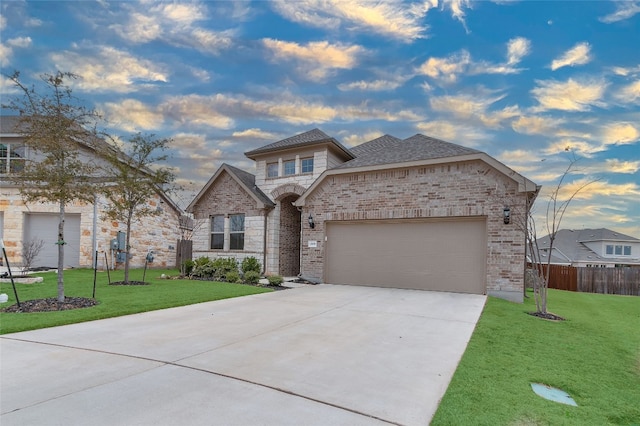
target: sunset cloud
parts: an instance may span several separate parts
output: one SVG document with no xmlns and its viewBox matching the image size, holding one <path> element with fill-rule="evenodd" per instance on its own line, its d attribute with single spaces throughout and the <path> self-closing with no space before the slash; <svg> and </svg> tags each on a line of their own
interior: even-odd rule
<svg viewBox="0 0 640 426">
<path fill-rule="evenodd" d="M 604 102 L 602 100 L 608 84 L 603 81 L 580 81 L 569 78 L 566 82 L 562 82 L 554 80 L 536 81 L 537 85 L 531 92 L 534 98 L 538 101 L 539 106 L 534 109 L 540 111 L 549 110 L 580 111 L 587 111 L 593 106 L 603 106 Z"/>
<path fill-rule="evenodd" d="M 340 69 L 350 69 L 356 66 L 358 58 L 365 50 L 361 47 L 356 45 L 336 44 L 331 44 L 326 41 L 312 42 L 302 45 L 297 43 L 271 39 L 263 39 L 262 41 L 265 47 L 270 51 L 268 55 L 274 59 L 271 60 L 291 60 L 298 63 L 297 67 L 299 72 L 302 76 L 312 80 L 323 80 L 335 70 Z"/>
<path fill-rule="evenodd" d="M 591 48 L 588 42 L 583 42 L 577 44 L 572 48 L 564 53 L 562 56 L 557 59 L 553 60 L 550 66 L 553 71 L 563 67 L 568 66 L 584 65 L 593 59 L 590 54 Z"/>
</svg>

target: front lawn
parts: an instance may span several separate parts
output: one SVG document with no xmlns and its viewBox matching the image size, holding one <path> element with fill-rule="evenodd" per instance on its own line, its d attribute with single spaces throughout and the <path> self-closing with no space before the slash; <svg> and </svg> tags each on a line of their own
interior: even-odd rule
<svg viewBox="0 0 640 426">
<path fill-rule="evenodd" d="M 549 311 L 566 318 L 564 322 L 552 322 L 525 314 L 536 309 L 531 297 L 522 305 L 490 297 L 458 368 L 433 420 L 431 425 L 640 425 L 640 297 L 592 294 L 549 290 Z M 545 400 L 531 390 L 531 382 L 541 383 L 562 389 L 570 394 L 577 403 L 575 407 Z"/>
<path fill-rule="evenodd" d="M 97 273 L 96 299 L 99 305 L 93 307 L 65 311 L 34 313 L 14 313 L 0 312 L 0 334 L 10 333 L 138 313 L 154 310 L 265 292 L 272 290 L 247 285 L 191 280 L 172 280 L 159 278 L 161 274 L 178 275 L 177 270 L 147 270 L 145 279 L 150 285 L 125 286 L 121 285 L 109 285 L 106 271 Z M 93 270 L 77 269 L 65 271 L 64 277 L 65 289 L 65 296 L 91 298 L 93 293 Z M 16 284 L 19 298 L 21 302 L 32 299 L 43 299 L 57 296 L 57 276 L 54 271 L 35 275 L 44 277 L 44 282 L 35 284 Z M 0 293 L 7 293 L 10 301 L 0 305 L 0 309 L 16 303 L 11 283 L 0 283 Z M 143 270 L 131 270 L 129 280 L 142 280 Z M 110 271 L 112 282 L 123 280 L 123 271 Z"/>
</svg>

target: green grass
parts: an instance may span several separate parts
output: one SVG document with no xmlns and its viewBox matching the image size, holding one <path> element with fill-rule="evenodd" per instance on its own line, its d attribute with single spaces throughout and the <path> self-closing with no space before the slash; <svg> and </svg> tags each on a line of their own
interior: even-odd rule
<svg viewBox="0 0 640 426">
<path fill-rule="evenodd" d="M 525 301 L 525 306 L 490 297 L 458 368 L 433 420 L 433 425 L 640 425 L 640 297 L 578 293 L 549 290 L 549 311 L 566 318 L 563 322 L 546 321 L 526 314 L 536 309 L 531 298 Z M 533 393 L 529 384 L 533 382 L 542 383 L 562 389 L 569 393 L 577 403 L 578 408 L 546 400 Z"/>
<path fill-rule="evenodd" d="M 191 280 L 171 280 L 159 278 L 162 273 L 175 276 L 179 274 L 176 270 L 147 270 L 145 280 L 151 285 L 139 286 L 109 286 L 107 272 L 97 272 L 96 298 L 98 305 L 90 308 L 40 313 L 12 313 L 0 312 L 0 334 L 36 329 L 137 313 L 264 292 L 272 290 L 247 285 Z M 64 277 L 65 289 L 65 296 L 91 298 L 93 293 L 93 270 L 77 269 L 65 271 Z M 44 277 L 44 282 L 36 284 L 16 284 L 20 301 L 53 297 L 57 297 L 57 276 L 54 271 L 35 275 Z M 11 283 L 0 283 L 0 293 L 6 293 L 9 297 L 9 301 L 1 306 L 5 308 L 16 303 Z M 129 280 L 142 280 L 143 270 L 131 270 Z M 123 271 L 111 271 L 111 281 L 123 280 Z"/>
</svg>

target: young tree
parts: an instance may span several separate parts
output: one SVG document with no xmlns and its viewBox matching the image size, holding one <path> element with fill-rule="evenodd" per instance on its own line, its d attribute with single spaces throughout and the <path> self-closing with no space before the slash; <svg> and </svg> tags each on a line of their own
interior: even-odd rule
<svg viewBox="0 0 640 426">
<path fill-rule="evenodd" d="M 109 178 L 110 184 L 104 187 L 104 194 L 110 203 L 105 210 L 106 217 L 126 223 L 126 241 L 124 269 L 125 273 L 124 278 L 125 283 L 129 283 L 130 247 L 131 228 L 133 221 L 143 217 L 154 216 L 160 214 L 159 210 L 149 204 L 149 200 L 157 194 L 167 190 L 167 185 L 174 183 L 175 175 L 170 167 L 158 167 L 158 163 L 167 160 L 167 155 L 162 154 L 169 146 L 171 139 L 156 139 L 154 135 L 143 135 L 139 133 L 130 138 L 127 149 L 122 149 L 116 146 L 110 146 L 110 149 L 104 151 L 103 155 L 113 169 Z"/>
<path fill-rule="evenodd" d="M 544 220 L 544 225 L 549 237 L 549 244 L 544 249 L 549 251 L 545 262 L 541 258 L 541 250 L 538 244 L 537 227 L 533 212 L 530 209 L 527 218 L 527 246 L 534 268 L 534 297 L 536 304 L 536 314 L 540 316 L 548 316 L 547 307 L 547 299 L 552 253 L 556 236 L 560 228 L 562 220 L 570 204 L 580 192 L 584 190 L 587 186 L 597 181 L 597 179 L 588 179 L 571 188 L 567 186 L 566 181 L 576 166 L 578 159 L 572 155 L 569 165 L 564 171 L 557 184 L 551 191 L 547 202 Z"/>
<path fill-rule="evenodd" d="M 58 291 L 57 298 L 59 302 L 64 302 L 64 234 L 65 210 L 68 205 L 76 201 L 93 202 L 96 189 L 95 173 L 96 165 L 81 154 L 83 149 L 93 149 L 97 139 L 96 124 L 100 117 L 94 110 L 85 106 L 74 96 L 67 81 L 79 78 L 75 74 L 59 71 L 54 74 L 45 74 L 40 77 L 44 87 L 28 86 L 21 81 L 19 71 L 8 77 L 19 91 L 18 95 L 2 106 L 20 114 L 16 131 L 24 136 L 24 143 L 29 148 L 30 156 L 23 169 L 12 176 L 12 180 L 20 186 L 20 193 L 26 202 L 49 202 L 57 204 L 59 208 L 58 239 Z"/>
</svg>

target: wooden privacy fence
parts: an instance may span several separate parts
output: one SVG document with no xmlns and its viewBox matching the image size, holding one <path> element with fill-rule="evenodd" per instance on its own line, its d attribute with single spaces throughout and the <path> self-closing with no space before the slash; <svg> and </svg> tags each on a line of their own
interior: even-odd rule
<svg viewBox="0 0 640 426">
<path fill-rule="evenodd" d="M 606 268 L 590 268 L 582 267 L 578 268 L 578 291 L 584 292 L 640 296 L 640 268 L 632 267 Z"/>
<path fill-rule="evenodd" d="M 594 267 L 577 267 L 558 265 L 550 265 L 550 277 L 549 288 L 572 291 L 609 294 L 630 295 L 635 295 L 640 296 L 640 267 L 592 268 Z M 543 266 L 546 273 L 546 265 Z"/>
</svg>

